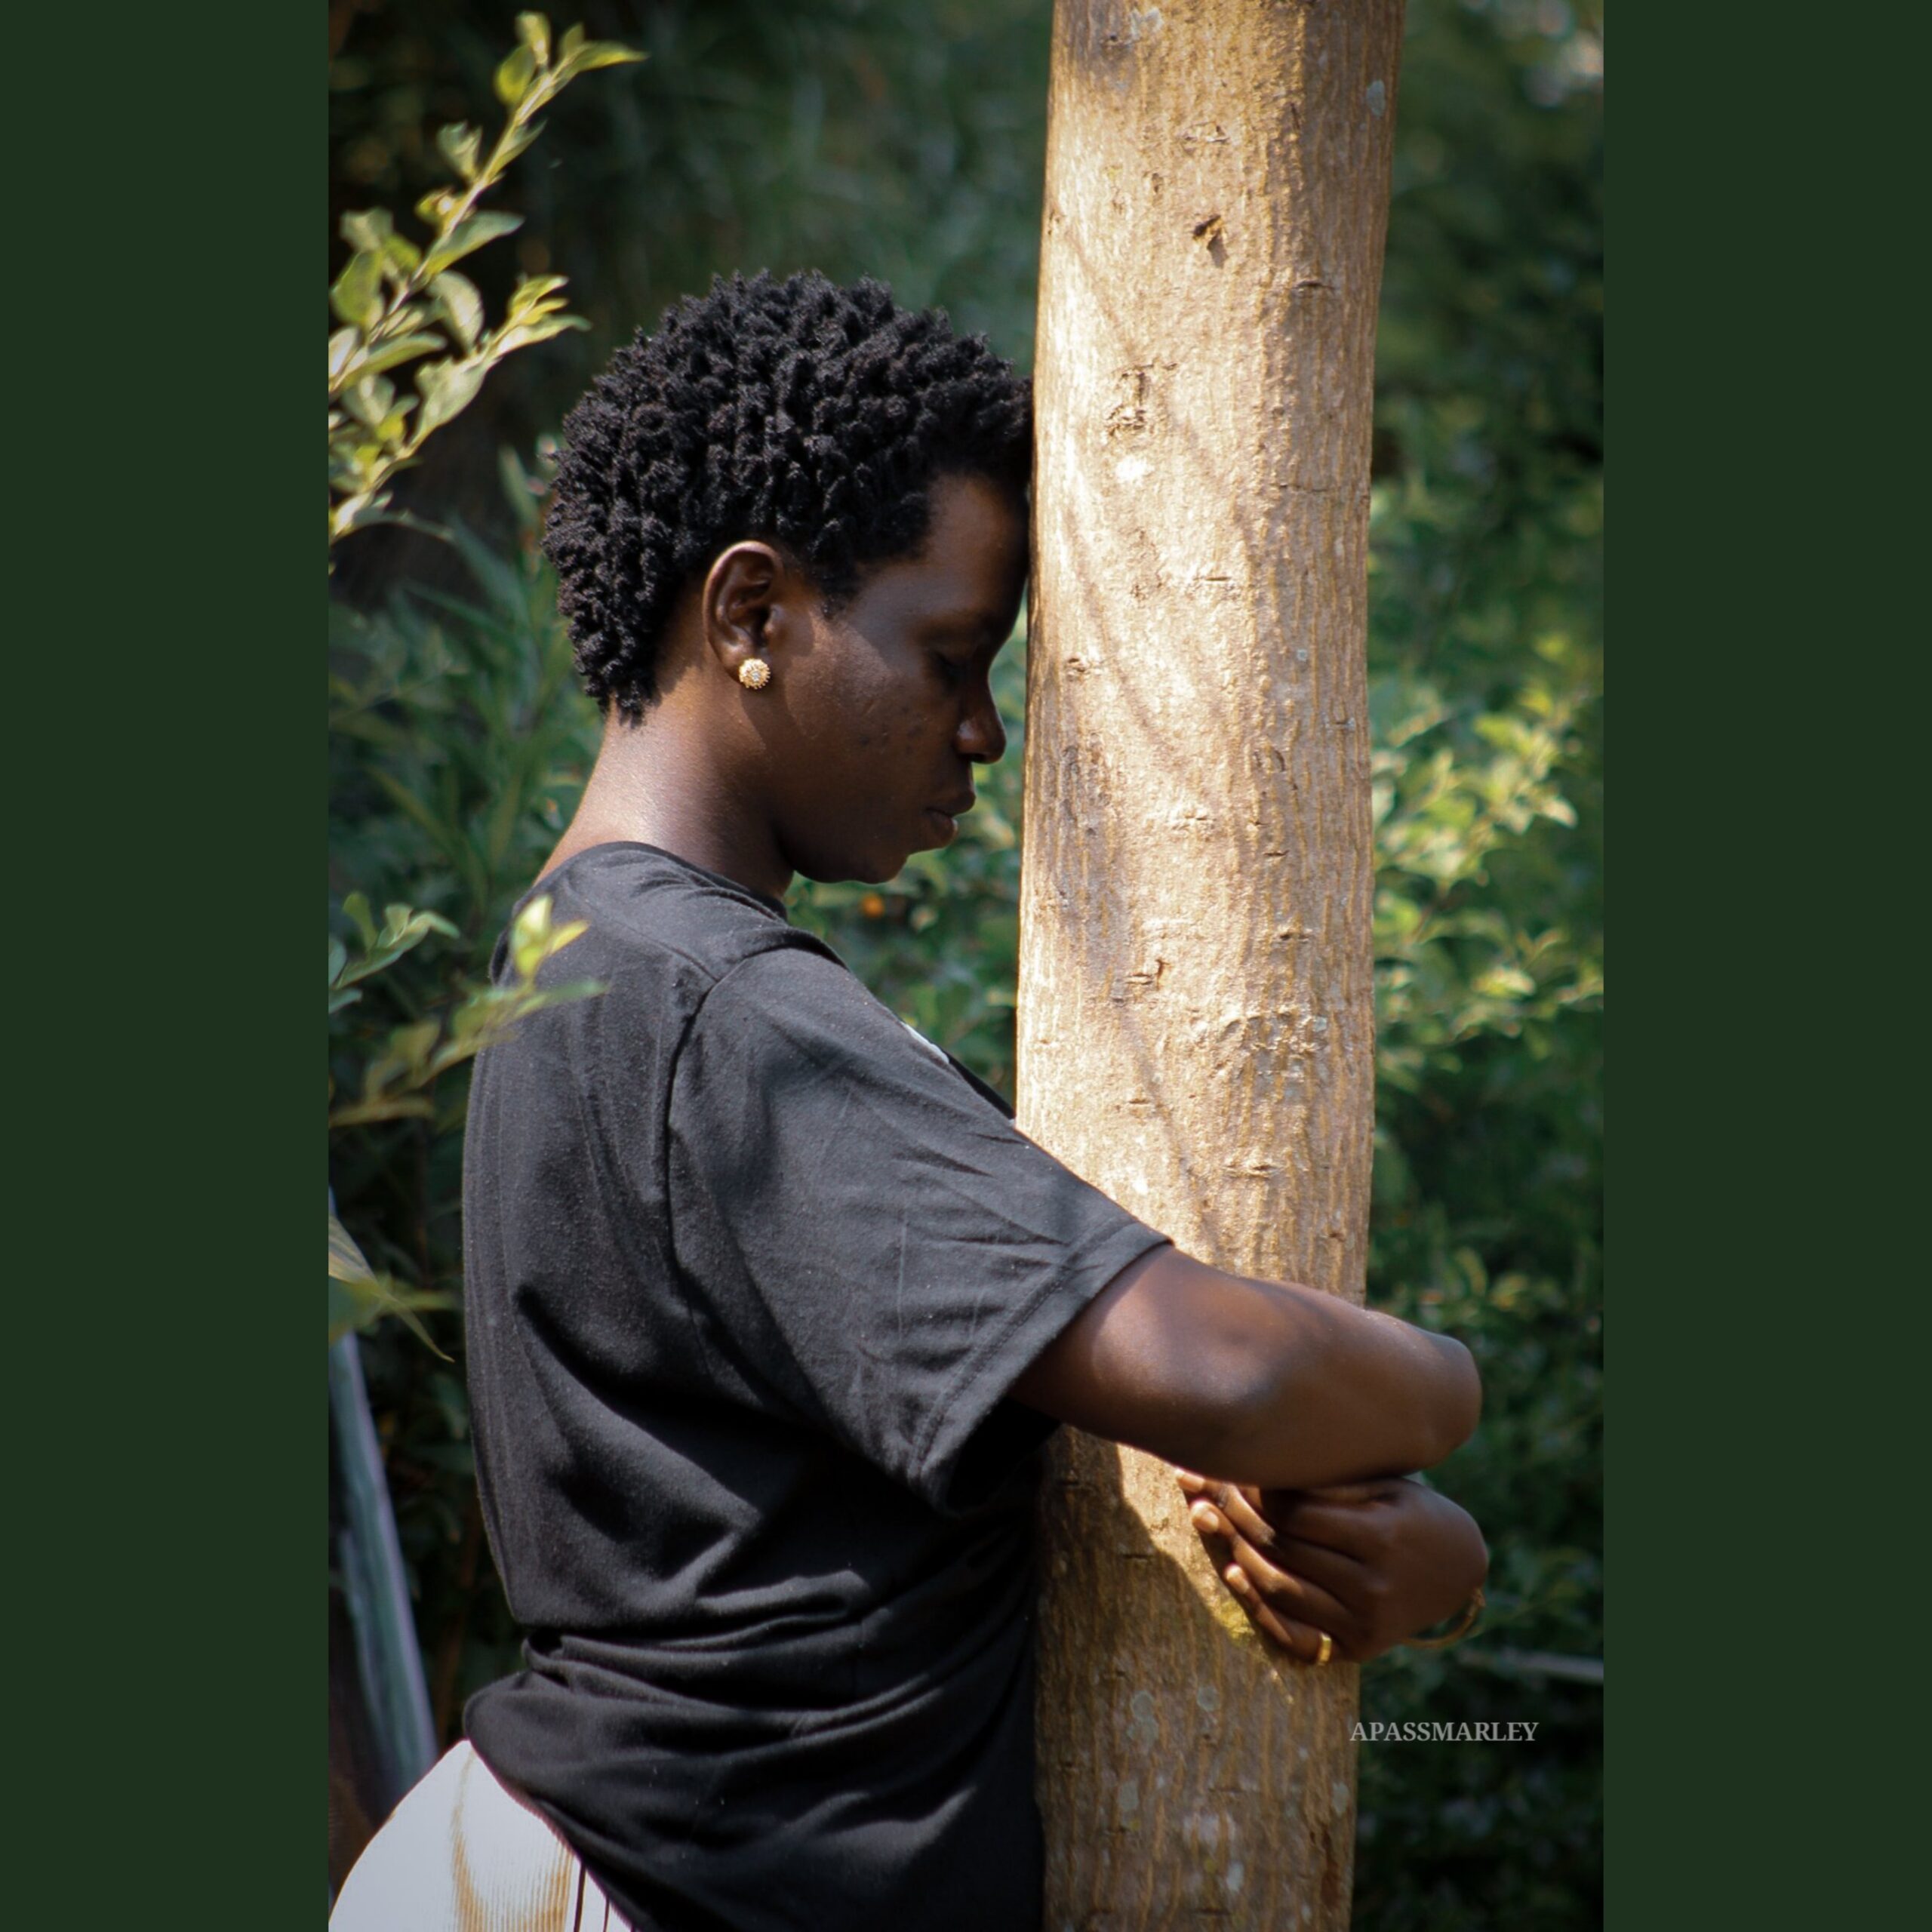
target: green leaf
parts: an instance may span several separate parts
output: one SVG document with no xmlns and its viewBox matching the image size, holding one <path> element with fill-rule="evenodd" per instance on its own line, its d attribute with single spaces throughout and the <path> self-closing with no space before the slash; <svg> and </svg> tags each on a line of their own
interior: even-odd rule
<svg viewBox="0 0 1932 1932">
<path fill-rule="evenodd" d="M 430 285 L 440 301 L 443 312 L 466 352 L 473 350 L 485 322 L 483 301 L 475 285 L 461 274 L 446 270 L 435 275 Z"/>
<path fill-rule="evenodd" d="M 493 158 L 499 171 L 521 155 L 540 137 L 546 125 L 543 122 L 531 120 L 509 129 L 501 138 Z"/>
<path fill-rule="evenodd" d="M 481 140 L 480 131 L 466 123 L 448 124 L 438 131 L 437 143 L 440 152 L 466 183 L 473 181 L 478 171 Z"/>
<path fill-rule="evenodd" d="M 494 77 L 494 88 L 498 97 L 506 106 L 513 109 L 520 104 L 528 91 L 537 71 L 537 63 L 530 46 L 521 44 L 498 66 Z"/>
<path fill-rule="evenodd" d="M 515 23 L 521 42 L 530 50 L 538 67 L 548 67 L 550 59 L 550 31 L 548 20 L 542 13 L 528 11 L 518 14 Z"/>
<path fill-rule="evenodd" d="M 364 424 L 372 427 L 380 423 L 390 413 L 394 401 L 394 385 L 382 375 L 365 374 L 350 386 L 343 398 L 349 412 Z"/>
<path fill-rule="evenodd" d="M 392 217 L 386 210 L 377 209 L 346 212 L 338 228 L 341 238 L 355 250 L 380 255 L 395 233 Z"/>
<path fill-rule="evenodd" d="M 513 968 L 520 978 L 528 980 L 543 958 L 550 934 L 551 898 L 546 894 L 532 898 L 515 921 L 511 933 L 511 951 Z"/>
<path fill-rule="evenodd" d="M 377 253 L 365 250 L 354 254 L 330 290 L 330 305 L 339 320 L 365 331 L 374 325 L 382 312 L 380 259 Z"/>
<path fill-rule="evenodd" d="M 392 903 L 385 907 L 385 924 L 382 943 L 386 946 L 412 946 L 432 931 L 453 939 L 460 936 L 458 928 L 446 918 L 432 912 L 417 910 L 402 903 Z"/>
<path fill-rule="evenodd" d="M 511 953 L 518 977 L 528 982 L 542 962 L 580 936 L 588 926 L 581 920 L 555 929 L 551 924 L 552 902 L 547 894 L 531 900 L 516 921 L 511 935 Z"/>
<path fill-rule="evenodd" d="M 328 1216 L 328 1273 L 331 1278 L 343 1281 L 374 1279 L 374 1272 L 355 1242 L 337 1217 L 331 1212 Z"/>
<path fill-rule="evenodd" d="M 478 392 L 486 372 L 481 365 L 441 361 L 425 365 L 418 374 L 417 386 L 423 399 L 417 433 L 419 440 L 450 420 L 466 407 Z"/>
<path fill-rule="evenodd" d="M 395 1029 L 389 1037 L 385 1058 L 395 1060 L 407 1075 L 413 1078 L 423 1070 L 441 1035 L 441 1023 L 433 1018 Z"/>
<path fill-rule="evenodd" d="M 352 327 L 339 330 L 331 334 L 328 342 L 328 374 L 331 393 L 361 338 L 358 330 Z"/>
<path fill-rule="evenodd" d="M 507 324 L 491 340 L 500 355 L 530 346 L 570 330 L 586 329 L 589 326 L 586 318 L 572 315 L 554 315 Z"/>
<path fill-rule="evenodd" d="M 523 224 L 521 216 L 500 211 L 482 211 L 472 214 L 457 225 L 431 248 L 424 265 L 426 272 L 432 276 L 494 239 L 515 231 Z"/>
<path fill-rule="evenodd" d="M 414 243 L 398 233 L 388 238 L 380 251 L 386 269 L 398 285 L 405 281 L 420 264 L 422 252 Z"/>
<path fill-rule="evenodd" d="M 366 950 L 374 949 L 377 943 L 377 933 L 366 895 L 357 890 L 349 894 L 343 898 L 342 910 L 355 926 Z"/>
<path fill-rule="evenodd" d="M 389 497 L 386 491 L 372 494 L 358 491 L 331 508 L 329 518 L 330 543 L 333 543 L 354 531 L 378 523 L 405 521 L 405 517 L 389 513 Z M 399 464 L 394 467 L 408 467 L 408 464 Z"/>
<path fill-rule="evenodd" d="M 331 1130 L 352 1125 L 366 1125 L 405 1118 L 432 1118 L 435 1110 L 430 1100 L 420 1096 L 384 1097 L 374 1100 L 352 1103 L 330 1112 L 327 1123 Z"/>
<path fill-rule="evenodd" d="M 414 300 L 392 307 L 383 319 L 381 340 L 386 341 L 396 335 L 422 328 L 431 320 L 432 312 L 430 304 L 420 300 Z"/>
<path fill-rule="evenodd" d="M 331 1260 L 328 1281 L 328 1339 L 331 1345 L 346 1334 L 365 1331 L 387 1315 L 401 1319 L 439 1358 L 451 1359 L 435 1345 L 417 1317 L 421 1311 L 454 1307 L 456 1298 L 445 1293 L 401 1287 L 389 1276 L 374 1275 L 335 1218 L 331 1216 Z M 360 1272 L 346 1273 L 338 1271 L 338 1235 Z"/>
<path fill-rule="evenodd" d="M 525 315 L 540 312 L 540 306 L 567 286 L 567 277 L 553 274 L 520 279 L 509 297 L 506 312 L 510 319 L 518 319 Z"/>
<path fill-rule="evenodd" d="M 646 57 L 616 41 L 592 41 L 570 60 L 570 74 L 590 73 L 596 68 L 622 68 Z"/>
<path fill-rule="evenodd" d="M 432 352 L 445 349 L 449 346 L 441 336 L 424 331 L 385 340 L 371 349 L 358 365 L 358 374 L 372 374 L 391 368 Z"/>
<path fill-rule="evenodd" d="M 386 906 L 384 925 L 377 933 L 365 897 L 358 891 L 348 895 L 343 903 L 343 912 L 356 927 L 365 949 L 361 958 L 349 961 L 332 971 L 331 983 L 340 987 L 355 984 L 386 968 L 434 931 L 449 938 L 457 937 L 457 929 L 442 915 L 398 903 Z"/>
</svg>

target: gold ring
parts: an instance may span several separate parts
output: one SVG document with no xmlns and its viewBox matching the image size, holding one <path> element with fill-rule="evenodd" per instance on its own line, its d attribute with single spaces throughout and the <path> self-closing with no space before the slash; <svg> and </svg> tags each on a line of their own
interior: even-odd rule
<svg viewBox="0 0 1932 1932">
<path fill-rule="evenodd" d="M 1334 1650 L 1334 1639 L 1329 1633 L 1321 1632 L 1318 1651 L 1313 1663 L 1317 1666 L 1324 1666 L 1331 1660 Z"/>
</svg>

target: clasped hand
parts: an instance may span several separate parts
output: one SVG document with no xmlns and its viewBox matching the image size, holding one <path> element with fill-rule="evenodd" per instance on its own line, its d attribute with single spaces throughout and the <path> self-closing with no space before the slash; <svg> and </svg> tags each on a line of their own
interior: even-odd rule
<svg viewBox="0 0 1932 1932">
<path fill-rule="evenodd" d="M 1410 1478 L 1388 1478 L 1312 1489 L 1263 1491 L 1177 1472 L 1183 1490 L 1191 1498 L 1190 1518 L 1223 1580 L 1261 1634 L 1305 1663 L 1317 1660 L 1324 1632 L 1334 1639 L 1333 1655 L 1359 1663 L 1461 1611 L 1487 1573 L 1487 1551 L 1475 1520 L 1451 1500 Z"/>
</svg>

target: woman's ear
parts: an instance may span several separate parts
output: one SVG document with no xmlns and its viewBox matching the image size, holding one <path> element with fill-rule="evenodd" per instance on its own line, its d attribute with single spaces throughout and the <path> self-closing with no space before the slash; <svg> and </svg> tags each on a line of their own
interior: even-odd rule
<svg viewBox="0 0 1932 1932">
<path fill-rule="evenodd" d="M 744 666 L 755 660 L 768 663 L 774 643 L 773 614 L 789 598 L 792 580 L 783 558 L 772 545 L 748 540 L 732 545 L 718 555 L 707 574 L 702 593 L 701 612 L 706 647 L 715 662 L 740 681 Z"/>
</svg>

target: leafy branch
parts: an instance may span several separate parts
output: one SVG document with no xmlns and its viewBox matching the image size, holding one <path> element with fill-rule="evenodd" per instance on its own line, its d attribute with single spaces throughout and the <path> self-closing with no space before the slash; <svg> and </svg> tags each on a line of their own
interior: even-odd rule
<svg viewBox="0 0 1932 1932">
<path fill-rule="evenodd" d="M 486 156 L 479 128 L 460 122 L 440 129 L 437 144 L 455 180 L 419 202 L 415 213 L 432 230 L 425 247 L 401 234 L 387 210 L 355 211 L 343 216 L 340 232 L 355 252 L 329 291 L 331 309 L 340 324 L 328 343 L 329 543 L 369 525 L 409 520 L 390 509 L 389 481 L 417 460 L 427 438 L 469 406 L 491 367 L 511 353 L 587 323 L 565 310 L 562 275 L 521 278 L 510 295 L 503 321 L 488 328 L 481 293 L 454 264 L 521 225 L 521 216 L 479 208 L 480 201 L 543 131 L 537 115 L 578 75 L 645 57 L 620 43 L 589 40 L 580 26 L 568 29 L 553 51 L 546 17 L 528 11 L 517 16 L 518 45 L 496 69 L 495 90 L 508 117 Z M 414 393 L 399 395 L 389 373 L 412 362 Z"/>
<path fill-rule="evenodd" d="M 434 1115 L 430 1091 L 438 1075 L 508 1035 L 519 1022 L 545 1008 L 601 992 L 600 983 L 585 980 L 540 988 L 536 981 L 540 968 L 588 930 L 582 920 L 553 927 L 550 899 L 542 894 L 526 904 L 512 927 L 508 950 L 512 975 L 501 983 L 478 987 L 444 1020 L 436 1016 L 395 1029 L 365 1069 L 360 1097 L 330 1109 L 331 1128 Z M 438 916 L 398 905 L 387 907 L 384 926 L 378 931 L 360 894 L 351 894 L 343 908 L 357 926 L 365 949 L 361 958 L 352 958 L 341 940 L 331 938 L 330 946 L 331 1011 L 358 998 L 355 983 L 392 962 L 434 930 L 453 936 L 455 929 Z"/>
<path fill-rule="evenodd" d="M 546 17 L 528 11 L 517 16 L 518 45 L 496 69 L 494 88 L 508 115 L 487 156 L 479 129 L 461 122 L 441 129 L 437 143 L 455 179 L 418 202 L 416 212 L 431 232 L 424 246 L 399 233 L 392 214 L 380 208 L 346 214 L 340 232 L 355 252 L 329 291 L 337 328 L 328 343 L 329 544 L 369 525 L 411 521 L 390 508 L 389 481 L 417 460 L 426 440 L 472 401 L 490 369 L 509 354 L 587 324 L 565 311 L 561 275 L 520 278 L 500 323 L 488 328 L 480 291 L 454 265 L 521 225 L 520 216 L 481 210 L 478 204 L 543 130 L 537 115 L 578 75 L 645 57 L 617 42 L 594 42 L 573 26 L 553 51 Z M 432 1116 L 435 1081 L 544 1007 L 601 991 L 592 981 L 538 988 L 537 971 L 586 930 L 582 922 L 553 928 L 549 900 L 540 897 L 524 909 L 511 931 L 511 978 L 474 989 L 451 1013 L 394 1029 L 362 1069 L 360 1095 L 338 1105 L 330 1079 L 331 1128 Z M 407 1286 L 375 1271 L 331 1211 L 329 1225 L 330 1340 L 396 1315 L 433 1349 L 419 1313 L 454 1305 L 448 1294 Z M 359 954 L 334 934 L 329 940 L 329 1012 L 332 1017 L 362 998 L 361 982 L 390 966 L 432 934 L 460 937 L 448 919 L 401 903 L 388 905 L 379 927 L 363 894 L 351 893 L 341 908 L 361 944 Z M 390 373 L 413 364 L 412 394 L 399 395 Z"/>
<path fill-rule="evenodd" d="M 344 942 L 331 936 L 329 943 L 329 1013 L 332 1015 L 361 998 L 357 983 L 386 968 L 434 931 L 450 937 L 458 937 L 456 927 L 437 914 L 417 911 L 402 903 L 386 906 L 384 923 L 379 931 L 374 923 L 365 894 L 356 891 L 346 896 L 342 909 L 356 928 L 364 949 L 361 956 L 352 959 Z"/>
<path fill-rule="evenodd" d="M 1380 1072 L 1385 1088 L 1419 1092 L 1426 1069 L 1480 1033 L 1511 1035 L 1601 996 L 1601 965 L 1593 949 L 1553 922 L 1528 928 L 1521 916 L 1538 903 L 1534 889 L 1499 897 L 1488 888 L 1492 857 L 1519 857 L 1537 820 L 1574 826 L 1577 815 L 1561 783 L 1579 749 L 1573 733 L 1581 699 L 1534 680 L 1508 706 L 1494 710 L 1451 709 L 1429 685 L 1398 677 L 1376 681 L 1371 703 L 1387 713 L 1373 753 L 1377 863 L 1374 922 Z M 1451 740 L 1425 753 L 1419 741 L 1439 730 Z"/>
<path fill-rule="evenodd" d="M 448 1361 L 446 1352 L 438 1348 L 419 1317 L 422 1311 L 442 1309 L 454 1306 L 454 1297 L 443 1292 L 411 1288 L 374 1269 L 339 1219 L 331 1211 L 328 1217 L 328 1340 L 331 1346 L 344 1335 L 365 1330 L 387 1315 L 400 1318 L 432 1352 Z"/>
</svg>

